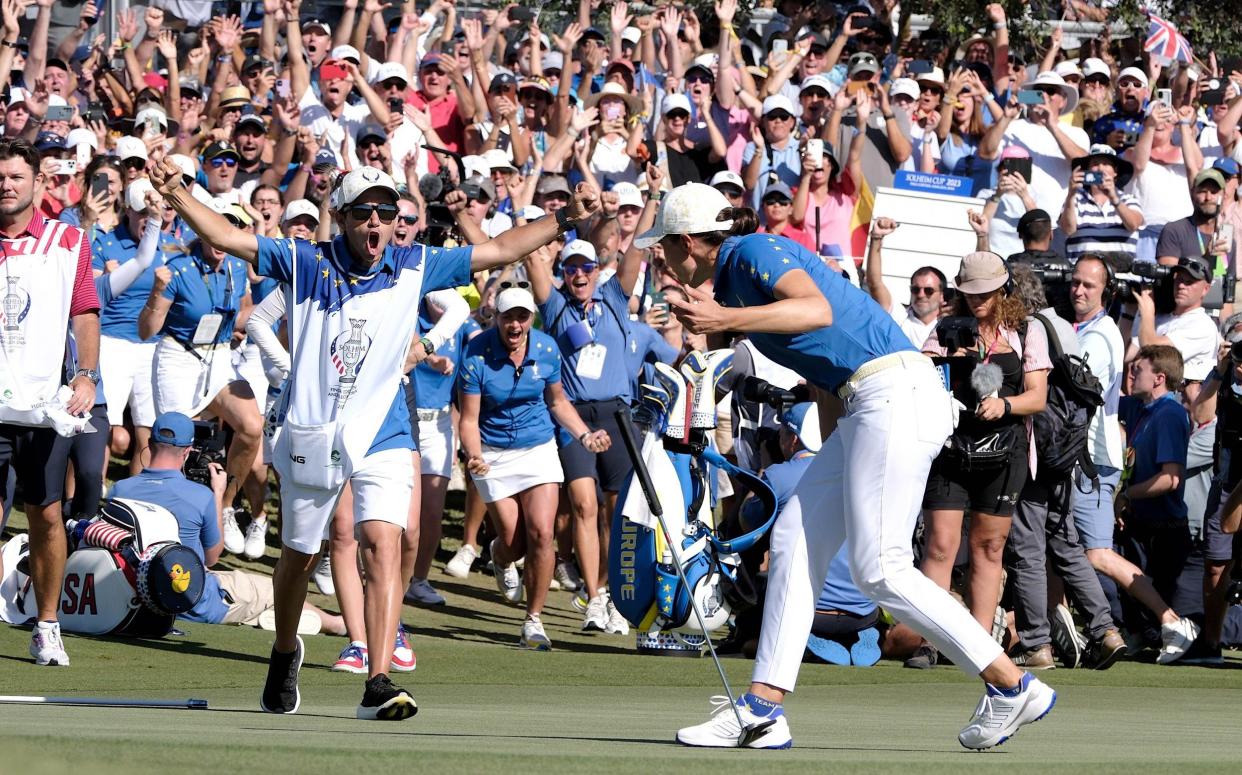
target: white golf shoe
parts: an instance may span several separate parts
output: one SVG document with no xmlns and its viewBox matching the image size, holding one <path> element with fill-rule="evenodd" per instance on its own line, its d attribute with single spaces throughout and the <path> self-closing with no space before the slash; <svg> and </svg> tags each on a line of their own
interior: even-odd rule
<svg viewBox="0 0 1242 775">
<path fill-rule="evenodd" d="M 1055 704 L 1057 696 L 1054 690 L 1027 672 L 1012 694 L 986 683 L 986 690 L 970 722 L 959 734 L 959 742 L 966 748 L 977 750 L 987 749 L 1004 743 L 1025 725 L 1040 720 L 1050 712 Z"/>
<path fill-rule="evenodd" d="M 714 707 L 712 718 L 706 722 L 679 730 L 676 735 L 676 741 L 683 745 L 697 747 L 730 748 L 785 749 L 792 747 L 792 739 L 787 721 L 780 705 L 763 709 L 749 694 L 737 698 L 736 713 L 727 696 L 716 695 L 711 698 Z M 745 729 L 738 722 L 739 714 Z"/>
</svg>

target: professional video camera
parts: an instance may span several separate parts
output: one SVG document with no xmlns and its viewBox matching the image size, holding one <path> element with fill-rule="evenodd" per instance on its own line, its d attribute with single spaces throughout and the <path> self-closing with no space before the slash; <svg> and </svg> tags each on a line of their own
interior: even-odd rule
<svg viewBox="0 0 1242 775">
<path fill-rule="evenodd" d="M 188 480 L 210 487 L 211 474 L 209 466 L 213 463 L 224 464 L 226 443 L 225 434 L 216 423 L 205 421 L 194 421 L 194 439 L 189 456 L 182 470 Z"/>
<path fill-rule="evenodd" d="M 1135 261 L 1130 267 L 1128 272 L 1120 273 L 1116 275 L 1117 296 L 1124 300 L 1130 299 L 1134 291 L 1150 288 L 1154 288 L 1162 283 L 1170 282 L 1173 274 L 1173 268 L 1168 266 L 1154 263 Z"/>
<path fill-rule="evenodd" d="M 781 389 L 756 376 L 748 376 L 743 381 L 742 393 L 745 400 L 765 404 L 779 411 L 783 411 L 792 405 L 810 400 L 810 392 L 808 387 L 804 384 L 797 385 L 790 390 Z"/>
<path fill-rule="evenodd" d="M 969 349 L 976 346 L 978 335 L 978 320 L 972 316 L 956 316 L 942 318 L 938 321 L 936 331 L 938 343 L 950 354 L 956 353 L 960 349 Z"/>
<path fill-rule="evenodd" d="M 479 183 L 468 179 L 461 155 L 447 149 L 426 145 L 422 146 L 428 151 L 450 156 L 457 169 L 457 180 L 462 182 L 455 184 L 451 173 L 446 165 L 441 165 L 438 173 L 421 175 L 416 184 L 420 194 L 426 203 L 427 210 L 424 220 L 424 231 L 420 241 L 430 246 L 442 246 L 455 229 L 455 221 L 444 200 L 450 192 L 460 189 L 466 193 L 469 198 L 477 198 L 481 190 Z"/>
</svg>

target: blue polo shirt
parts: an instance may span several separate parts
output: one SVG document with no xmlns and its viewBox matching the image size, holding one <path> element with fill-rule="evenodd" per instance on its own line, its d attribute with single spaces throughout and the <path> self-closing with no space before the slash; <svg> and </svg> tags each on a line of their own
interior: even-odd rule
<svg viewBox="0 0 1242 775">
<path fill-rule="evenodd" d="M 454 385 L 464 357 L 465 343 L 476 332 L 481 331 L 478 323 L 472 318 L 468 318 L 457 332 L 438 349 L 435 354 L 449 358 L 454 363 L 453 371 L 448 374 L 444 374 L 428 365 L 425 361 L 417 365 L 410 375 L 414 382 L 417 409 L 437 410 L 446 409 L 452 401 Z M 425 301 L 420 307 L 418 332 L 421 337 L 435 325 L 426 315 L 426 306 Z"/>
<path fill-rule="evenodd" d="M 227 343 L 231 338 L 236 317 L 240 310 L 243 297 L 249 292 L 249 282 L 246 262 L 233 256 L 225 256 L 218 270 L 212 272 L 198 252 L 168 262 L 173 277 L 162 296 L 172 302 L 160 335 L 170 335 L 181 343 L 191 343 L 201 317 L 211 313 L 219 313 L 223 316 L 213 344 Z"/>
<path fill-rule="evenodd" d="M 1135 396 L 1122 396 L 1119 405 L 1118 414 L 1120 422 L 1125 426 L 1128 446 L 1126 456 L 1129 484 L 1137 484 L 1148 480 L 1157 474 L 1165 463 L 1176 463 L 1186 469 L 1191 419 L 1180 401 L 1171 393 L 1145 405 Z M 1185 476 L 1174 491 L 1152 498 L 1134 500 L 1130 502 L 1132 517 L 1137 520 L 1162 523 L 1187 520 L 1188 514 L 1184 498 Z"/>
<path fill-rule="evenodd" d="M 458 381 L 462 394 L 481 396 L 479 424 L 482 442 L 490 446 L 505 448 L 529 448 L 545 443 L 553 438 L 555 430 L 544 396 L 546 385 L 561 382 L 561 361 L 556 343 L 551 337 L 535 329 L 530 330 L 526 354 L 519 374 L 500 338 L 499 330 L 493 327 L 471 340 L 467 346 Z"/>
<path fill-rule="evenodd" d="M 564 364 L 563 380 L 567 397 L 574 402 L 620 399 L 627 402 L 631 399 L 630 388 L 631 374 L 627 367 L 627 357 L 630 323 L 628 315 L 628 296 L 615 276 L 596 288 L 586 309 L 561 289 L 555 289 L 539 309 L 547 333 L 554 337 Z M 578 373 L 580 352 L 569 339 L 568 330 L 585 319 L 590 326 L 596 343 L 605 347 L 603 368 L 598 379 L 583 377 Z"/>
<path fill-rule="evenodd" d="M 775 149 L 769 143 L 761 153 L 763 157 L 755 188 L 751 196 L 752 206 L 757 212 L 762 213 L 762 197 L 769 181 L 769 172 L 774 171 L 778 179 L 793 189 L 801 183 L 801 155 L 799 145 L 796 138 L 790 137 L 784 149 Z M 743 150 L 742 161 L 743 167 L 750 164 L 756 153 L 760 153 L 753 142 L 748 142 Z"/>
<path fill-rule="evenodd" d="M 155 268 L 164 264 L 164 258 L 157 247 L 157 254 L 151 264 L 121 295 L 113 297 L 100 311 L 100 329 L 101 335 L 135 343 L 144 341 L 138 336 L 138 317 L 149 296 L 153 285 Z M 123 222 L 115 231 L 107 233 L 100 233 L 92 243 L 92 266 L 98 271 L 104 271 L 106 262 L 114 260 L 122 264 L 134 259 L 139 245 Z M 157 335 L 145 341 L 156 341 Z M 162 235 L 160 242 L 162 249 L 164 240 Z"/>
<path fill-rule="evenodd" d="M 177 518 L 180 542 L 193 551 L 205 563 L 204 547 L 217 545 L 221 540 L 214 496 L 209 488 L 190 481 L 178 470 L 146 468 L 138 475 L 116 482 L 109 494 L 108 498 L 127 498 L 151 503 L 165 508 Z M 211 573 L 207 573 L 201 598 L 197 604 L 180 618 L 203 623 L 221 623 L 228 611 L 217 577 Z"/>
<path fill-rule="evenodd" d="M 766 305 L 776 301 L 775 286 L 788 270 L 801 269 L 807 273 L 831 306 L 833 324 L 801 334 L 750 333 L 748 337 L 762 353 L 777 363 L 798 373 L 818 387 L 834 391 L 860 367 L 871 360 L 900 351 L 915 351 L 914 347 L 890 316 L 868 295 L 837 273 L 830 271 L 819 257 L 787 238 L 758 233 L 726 239 L 718 252 L 714 286 L 715 300 L 726 307 L 742 307 Z"/>
</svg>

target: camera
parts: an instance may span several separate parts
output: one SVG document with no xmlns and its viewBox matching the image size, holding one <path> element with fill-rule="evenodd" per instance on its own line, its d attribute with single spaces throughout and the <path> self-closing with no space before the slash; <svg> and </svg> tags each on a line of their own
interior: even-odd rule
<svg viewBox="0 0 1242 775">
<path fill-rule="evenodd" d="M 183 468 L 183 473 L 188 480 L 210 487 L 211 478 L 210 463 L 224 464 L 226 440 L 224 432 L 213 422 L 194 421 L 194 438 L 190 454 Z"/>
<path fill-rule="evenodd" d="M 1097 186 L 1102 185 L 1104 181 L 1104 177 L 1102 172 L 1089 172 L 1084 173 L 1084 186 Z"/>
<path fill-rule="evenodd" d="M 508 11 L 509 19 L 515 22 L 522 22 L 529 23 L 535 21 L 538 15 L 537 11 L 533 9 L 520 7 L 510 7 Z"/>
<path fill-rule="evenodd" d="M 1129 272 L 1116 274 L 1116 285 L 1118 296 L 1124 300 L 1129 299 L 1135 290 L 1141 290 L 1155 287 L 1160 284 L 1170 282 L 1173 274 L 1173 267 L 1147 262 L 1136 262 L 1131 265 Z"/>
<path fill-rule="evenodd" d="M 1045 284 L 1070 283 L 1073 273 L 1073 267 L 1067 263 L 1055 262 L 1034 262 L 1029 265 L 1030 270 L 1034 276 L 1041 280 Z"/>
<path fill-rule="evenodd" d="M 810 400 L 810 390 L 805 384 L 796 385 L 792 390 L 784 390 L 756 376 L 748 376 L 743 380 L 742 393 L 745 400 L 768 405 L 781 412 L 794 404 Z"/>
<path fill-rule="evenodd" d="M 945 348 L 947 353 L 952 354 L 961 349 L 970 349 L 976 346 L 978 338 L 978 320 L 972 316 L 954 316 L 939 319 L 936 330 L 937 340 L 940 345 Z"/>
<path fill-rule="evenodd" d="M 1230 349 L 1230 356 L 1232 361 L 1236 364 L 1242 364 L 1242 338 L 1240 340 L 1232 343 Z"/>
</svg>

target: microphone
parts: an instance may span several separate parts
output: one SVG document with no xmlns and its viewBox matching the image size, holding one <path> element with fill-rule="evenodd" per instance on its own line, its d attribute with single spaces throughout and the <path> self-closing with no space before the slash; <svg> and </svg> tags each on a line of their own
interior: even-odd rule
<svg viewBox="0 0 1242 775">
<path fill-rule="evenodd" d="M 417 186 L 420 194 L 426 202 L 437 201 L 443 192 L 444 184 L 439 175 L 434 175 L 429 173 L 421 176 L 418 181 Z"/>
</svg>

